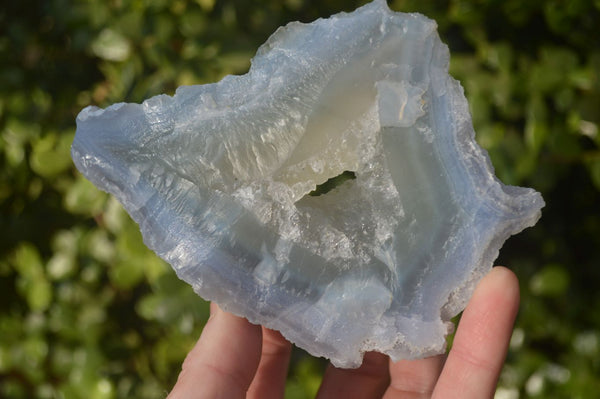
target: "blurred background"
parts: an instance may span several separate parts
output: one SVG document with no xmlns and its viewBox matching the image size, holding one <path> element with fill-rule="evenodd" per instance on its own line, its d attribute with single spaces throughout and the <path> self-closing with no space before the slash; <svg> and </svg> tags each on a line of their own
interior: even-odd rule
<svg viewBox="0 0 600 399">
<path fill-rule="evenodd" d="M 201 332 L 209 307 L 143 244 L 139 231 L 115 200 L 96 189 L 75 170 L 69 154 L 77 113 L 88 104 L 103 107 L 115 102 L 138 102 L 160 93 L 173 94 L 177 86 L 213 82 L 228 74 L 245 74 L 257 48 L 278 26 L 294 20 L 307 22 L 365 4 L 356 0 L 88 0 L 26 0 L 3 2 L 0 13 L 0 398 L 162 398 L 172 388 L 184 357 Z M 600 0 L 394 0 L 389 3 L 393 10 L 422 13 L 438 21 L 440 35 L 452 50 L 451 73 L 462 82 L 469 100 L 478 141 L 489 152 L 499 177 L 506 183 L 533 187 L 542 193 L 547 203 L 540 223 L 507 241 L 497 262 L 513 269 L 521 280 L 522 304 L 496 398 L 503 399 L 530 398 L 600 398 L 600 77 Z M 289 398 L 311 398 L 319 385 L 323 362 L 296 350 L 285 395 Z"/>
</svg>

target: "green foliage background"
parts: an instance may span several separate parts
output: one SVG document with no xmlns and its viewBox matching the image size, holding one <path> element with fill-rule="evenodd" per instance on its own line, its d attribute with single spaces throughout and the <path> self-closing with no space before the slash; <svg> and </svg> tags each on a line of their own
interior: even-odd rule
<svg viewBox="0 0 600 399">
<path fill-rule="evenodd" d="M 151 0 L 27 0 L 4 2 L 0 11 L 0 398 L 149 398 L 164 397 L 176 379 L 182 360 L 199 335 L 208 315 L 208 305 L 201 300 L 143 245 L 137 227 L 114 200 L 96 189 L 74 169 L 69 154 L 77 113 L 90 103 L 103 107 L 119 101 L 138 102 L 158 93 L 173 93 L 178 85 L 213 82 L 230 73 L 244 73 L 255 50 L 279 26 L 293 20 L 309 21 L 363 4 L 356 0 Z M 479 143 L 488 150 L 499 176 L 505 183 L 531 186 L 542 192 L 547 203 L 541 223 L 508 241 L 498 261 L 514 269 L 521 281 L 522 305 L 497 397 L 506 399 L 535 397 L 570 398 L 596 397 L 600 391 L 600 211 L 600 1 L 596 0 L 393 0 L 389 6 L 398 11 L 418 11 L 438 20 L 440 35 L 452 51 L 451 72 L 466 88 Z M 290 398 L 312 397 L 319 383 L 322 362 L 296 352 L 286 394 Z"/>
</svg>

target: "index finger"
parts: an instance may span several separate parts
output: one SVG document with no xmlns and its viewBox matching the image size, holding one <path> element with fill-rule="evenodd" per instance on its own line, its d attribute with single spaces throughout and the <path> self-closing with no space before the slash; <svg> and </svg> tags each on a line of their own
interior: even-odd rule
<svg viewBox="0 0 600 399">
<path fill-rule="evenodd" d="M 261 326 L 250 324 L 247 320 L 222 311 L 217 305 L 211 303 L 211 315 L 198 342 L 186 358 L 176 384 L 167 399 L 190 398 L 221 398 L 225 399 L 244 398 L 253 378 L 260 360 L 261 348 Z"/>
</svg>

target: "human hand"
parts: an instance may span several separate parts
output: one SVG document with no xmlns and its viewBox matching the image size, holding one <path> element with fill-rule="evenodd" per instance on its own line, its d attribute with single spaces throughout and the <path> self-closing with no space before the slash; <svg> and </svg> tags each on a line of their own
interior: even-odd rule
<svg viewBox="0 0 600 399">
<path fill-rule="evenodd" d="M 324 375 L 317 398 L 452 398 L 471 399 L 492 398 L 505 357 L 519 303 L 519 291 L 517 278 L 509 269 L 495 266 L 479 283 L 460 321 L 451 349 L 448 354 L 419 360 L 391 362 L 387 356 L 373 352 L 365 354 L 363 363 L 358 369 L 339 369 L 329 365 Z M 215 304 L 211 304 L 211 315 L 198 342 L 185 359 L 177 382 L 168 399 L 195 398 L 283 398 L 291 345 L 277 332 L 250 323 L 246 320 L 220 310 Z"/>
</svg>

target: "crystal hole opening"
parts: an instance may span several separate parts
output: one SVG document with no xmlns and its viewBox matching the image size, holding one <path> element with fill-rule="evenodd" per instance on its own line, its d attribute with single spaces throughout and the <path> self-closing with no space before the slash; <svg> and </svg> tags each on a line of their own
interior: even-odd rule
<svg viewBox="0 0 600 399">
<path fill-rule="evenodd" d="M 335 188 L 347 181 L 356 179 L 356 173 L 353 171 L 345 171 L 340 174 L 329 179 L 323 183 L 316 186 L 315 190 L 308 193 L 309 196 L 320 196 L 326 194 Z"/>
</svg>

